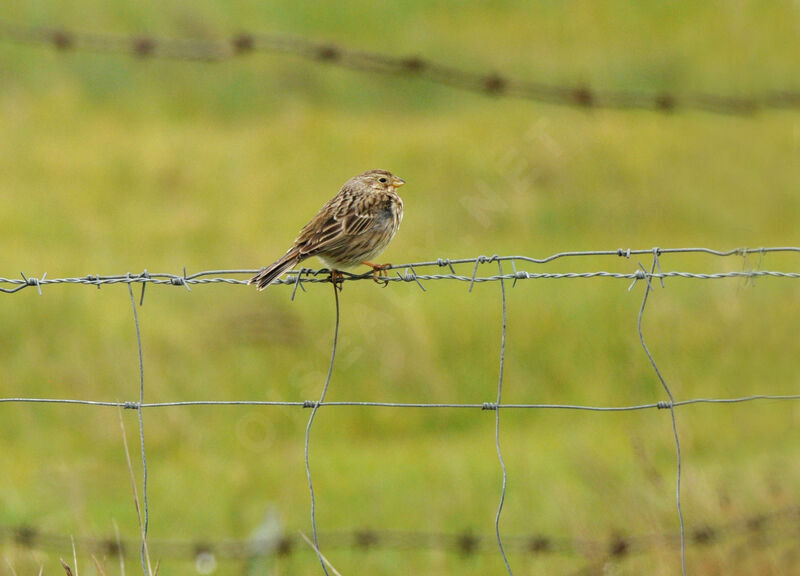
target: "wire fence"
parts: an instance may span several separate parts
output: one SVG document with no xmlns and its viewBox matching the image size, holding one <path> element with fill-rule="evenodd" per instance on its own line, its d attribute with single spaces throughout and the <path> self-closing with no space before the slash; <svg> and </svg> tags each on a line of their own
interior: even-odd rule
<svg viewBox="0 0 800 576">
<path fill-rule="evenodd" d="M 139 392 L 137 400 L 114 402 L 87 399 L 0 397 L 0 403 L 47 403 L 115 407 L 137 411 L 142 468 L 143 516 L 141 551 L 143 573 L 147 576 L 149 571 L 145 557 L 149 515 L 147 491 L 148 473 L 144 418 L 144 410 L 183 406 L 216 405 L 293 406 L 311 410 L 305 432 L 304 459 L 310 497 L 310 518 L 316 552 L 323 572 L 329 574 L 321 549 L 315 512 L 316 500 L 311 463 L 311 443 L 314 419 L 319 409 L 343 406 L 406 408 L 491 410 L 495 412 L 494 439 L 502 478 L 494 524 L 496 546 L 508 574 L 514 575 L 507 553 L 509 546 L 517 550 L 531 539 L 503 536 L 501 520 L 509 474 L 503 459 L 501 443 L 501 411 L 512 409 L 586 410 L 611 413 L 644 410 L 669 410 L 675 449 L 675 498 L 677 535 L 682 573 L 687 574 L 686 546 L 727 530 L 700 527 L 687 532 L 683 516 L 681 483 L 683 462 L 675 409 L 701 403 L 717 405 L 761 401 L 798 401 L 800 394 L 763 394 L 726 398 L 693 398 L 676 400 L 647 344 L 643 329 L 643 320 L 649 297 L 656 281 L 662 284 L 669 278 L 706 280 L 742 278 L 751 281 L 757 278 L 800 279 L 800 270 L 761 270 L 763 256 L 772 253 L 800 254 L 800 247 L 780 247 L 742 248 L 725 251 L 697 247 L 687 248 L 562 252 L 543 258 L 523 256 L 482 256 L 460 259 L 443 259 L 390 266 L 386 281 L 414 284 L 423 291 L 429 281 L 452 281 L 466 283 L 470 292 L 476 283 L 499 282 L 502 316 L 497 391 L 492 401 L 477 403 L 406 403 L 347 401 L 327 402 L 325 398 L 331 382 L 338 348 L 341 286 L 354 281 L 373 280 L 372 274 L 344 274 L 340 285 L 332 283 L 335 311 L 332 345 L 327 375 L 318 400 L 292 401 L 237 400 L 233 401 L 198 400 L 149 403 L 145 402 L 144 356 L 133 284 L 142 285 L 137 305 L 142 306 L 147 285 L 190 287 L 212 284 L 245 285 L 248 277 L 258 271 L 252 269 L 210 270 L 189 274 L 149 273 L 87 276 L 62 278 L 33 277 L 22 274 L 20 278 L 0 278 L 0 291 L 10 295 L 32 287 L 42 294 L 53 287 L 74 284 L 99 288 L 104 285 L 121 284 L 127 285 L 136 333 L 139 363 Z M 518 281 L 611 278 L 629 281 L 628 291 L 641 282 L 644 292 L 638 312 L 637 330 L 641 346 L 665 395 L 665 400 L 641 405 L 600 406 L 555 404 L 510 404 L 502 402 L 507 324 L 507 281 L 513 287 Z M 612 257 L 629 260 L 636 255 L 652 258 L 649 268 L 638 262 L 627 272 L 590 271 L 568 272 L 534 272 L 529 268 L 559 260 Z M 702 273 L 662 269 L 661 256 L 676 254 L 705 255 L 717 257 L 741 257 L 742 269 L 722 272 Z M 330 282 L 328 271 L 303 268 L 292 272 L 278 282 L 290 288 L 292 300 L 308 284 Z M 610 550 L 626 551 L 641 544 L 641 539 L 619 538 Z M 496 273 L 480 274 L 481 266 L 494 265 Z M 458 274 L 457 267 L 470 266 L 471 274 Z M 753 526 L 763 526 L 763 519 L 750 521 Z M 478 541 L 469 540 L 467 547 L 473 549 Z M 551 549 L 549 536 L 541 545 Z M 426 273 L 442 269 L 446 267 L 447 273 Z"/>
<path fill-rule="evenodd" d="M 61 27 L 47 28 L 0 22 L 0 40 L 27 45 L 46 46 L 63 52 L 74 51 L 126 55 L 142 59 L 153 58 L 197 62 L 222 62 L 254 53 L 291 55 L 315 62 L 371 73 L 420 78 L 438 84 L 499 97 L 510 97 L 579 108 L 643 109 L 670 112 L 680 109 L 692 109 L 721 114 L 749 114 L 768 109 L 800 110 L 800 91 L 793 89 L 767 91 L 749 96 L 702 93 L 651 92 L 628 90 L 600 90 L 584 85 L 559 85 L 523 80 L 494 72 L 475 72 L 444 64 L 419 56 L 396 56 L 384 53 L 354 50 L 334 43 L 317 41 L 297 36 L 243 32 L 224 39 L 167 38 L 150 35 L 125 35 L 79 31 Z"/>
</svg>

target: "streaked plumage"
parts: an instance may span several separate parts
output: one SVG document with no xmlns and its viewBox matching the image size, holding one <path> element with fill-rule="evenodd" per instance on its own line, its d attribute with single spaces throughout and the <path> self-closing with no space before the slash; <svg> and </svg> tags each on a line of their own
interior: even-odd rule
<svg viewBox="0 0 800 576">
<path fill-rule="evenodd" d="M 347 181 L 336 196 L 324 205 L 317 214 L 300 232 L 294 243 L 284 256 L 252 277 L 248 283 L 257 285 L 258 289 L 262 290 L 285 272 L 311 256 L 318 256 L 331 271 L 345 270 L 362 264 L 371 265 L 375 271 L 380 268 L 369 260 L 381 254 L 389 244 L 397 231 L 403 216 L 403 203 L 395 190 L 404 184 L 403 180 L 384 170 L 370 170 Z"/>
</svg>

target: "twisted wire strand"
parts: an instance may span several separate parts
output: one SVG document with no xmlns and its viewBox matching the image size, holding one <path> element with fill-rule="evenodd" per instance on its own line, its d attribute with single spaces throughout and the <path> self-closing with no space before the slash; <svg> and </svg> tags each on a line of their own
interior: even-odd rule
<svg viewBox="0 0 800 576">
<path fill-rule="evenodd" d="M 800 247 L 762 247 L 753 249 L 744 248 L 722 251 L 705 248 L 664 248 L 561 252 L 542 258 L 519 255 L 501 256 L 497 255 L 455 259 L 441 258 L 431 261 L 415 262 L 388 266 L 387 270 L 396 272 L 384 278 L 389 282 L 415 283 L 422 287 L 421 281 L 442 281 L 453 280 L 470 284 L 508 280 L 515 281 L 541 279 L 578 279 L 607 278 L 634 280 L 678 278 L 693 279 L 759 278 L 763 277 L 800 279 L 800 271 L 763 270 L 750 268 L 723 272 L 703 273 L 682 271 L 648 272 L 636 266 L 631 272 L 588 271 L 576 272 L 533 272 L 517 269 L 516 263 L 545 264 L 561 259 L 609 256 L 629 259 L 633 256 L 645 254 L 702 254 L 722 257 L 741 256 L 747 266 L 747 256 L 774 253 L 800 253 Z M 63 284 L 79 284 L 97 286 L 129 283 L 181 286 L 188 290 L 194 285 L 217 284 L 247 285 L 247 279 L 230 277 L 237 275 L 253 276 L 259 269 L 211 269 L 190 274 L 151 273 L 146 270 L 139 274 L 96 275 L 92 274 L 80 277 L 48 278 L 46 272 L 39 278 L 21 273 L 20 278 L 0 277 L 0 292 L 12 294 L 33 286 L 42 294 L 42 287 Z M 329 282 L 329 270 L 302 268 L 289 272 L 274 283 L 293 286 L 295 290 L 299 285 Z M 514 272 L 482 276 L 477 275 L 479 265 L 493 262 L 510 262 Z M 373 280 L 372 272 L 357 274 L 342 272 L 341 282 Z M 418 269 L 438 268 L 449 267 L 449 274 L 419 274 Z M 455 265 L 473 264 L 473 275 L 456 274 Z"/>
<path fill-rule="evenodd" d="M 290 55 L 322 64 L 370 73 L 418 78 L 437 84 L 498 97 L 509 97 L 583 109 L 602 108 L 625 110 L 644 109 L 667 113 L 682 109 L 692 109 L 710 113 L 744 115 L 771 109 L 800 110 L 800 91 L 795 89 L 769 90 L 747 96 L 726 94 L 653 92 L 628 90 L 595 89 L 582 84 L 560 85 L 519 79 L 492 71 L 477 72 L 441 63 L 419 56 L 398 56 L 386 53 L 355 50 L 337 44 L 296 36 L 242 32 L 223 39 L 171 38 L 148 35 L 128 35 L 80 31 L 62 27 L 39 27 L 0 21 L 0 40 L 17 44 L 49 47 L 63 53 L 79 51 L 102 54 L 125 55 L 142 59 L 156 58 L 192 62 L 218 63 L 256 53 Z"/>
</svg>

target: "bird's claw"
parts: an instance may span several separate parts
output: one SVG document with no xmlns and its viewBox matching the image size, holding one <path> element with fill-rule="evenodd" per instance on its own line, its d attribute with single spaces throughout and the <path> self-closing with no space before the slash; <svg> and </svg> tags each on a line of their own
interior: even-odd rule
<svg viewBox="0 0 800 576">
<path fill-rule="evenodd" d="M 381 264 L 376 264 L 369 262 L 364 261 L 364 264 L 371 267 L 373 271 L 372 273 L 373 279 L 375 282 L 385 287 L 389 284 L 388 277 L 388 271 L 391 267 L 391 263 Z"/>
</svg>

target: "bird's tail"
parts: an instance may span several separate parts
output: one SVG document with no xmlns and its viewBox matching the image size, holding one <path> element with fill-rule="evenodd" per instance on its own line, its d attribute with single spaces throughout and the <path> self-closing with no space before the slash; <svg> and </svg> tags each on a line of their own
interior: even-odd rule
<svg viewBox="0 0 800 576">
<path fill-rule="evenodd" d="M 249 280 L 247 284 L 255 284 L 259 290 L 263 290 L 270 284 L 285 272 L 298 264 L 301 259 L 295 250 L 293 250 L 269 266 L 264 268 Z"/>
</svg>

